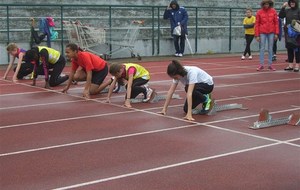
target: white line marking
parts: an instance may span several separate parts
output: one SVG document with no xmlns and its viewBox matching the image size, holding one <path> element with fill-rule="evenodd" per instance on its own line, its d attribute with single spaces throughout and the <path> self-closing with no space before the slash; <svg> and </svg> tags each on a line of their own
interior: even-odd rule
<svg viewBox="0 0 300 190">
<path fill-rule="evenodd" d="M 220 130 L 230 132 L 237 134 L 248 136 L 264 140 L 279 142 L 282 142 L 275 139 L 270 138 L 251 134 L 230 129 L 226 128 L 218 127 L 210 124 L 228 121 L 235 120 L 243 119 L 258 116 L 256 115 L 248 115 L 250 116 L 246 116 L 228 119 L 221 120 L 210 122 L 203 123 L 197 122 L 190 122 L 194 124 L 164 129 L 154 130 L 143 132 L 129 134 L 117 136 L 103 138 L 77 142 L 46 147 L 31 149 L 19 151 L 0 154 L 0 157 L 13 155 L 27 153 L 39 151 L 48 150 L 57 148 L 66 147 L 85 144 L 104 141 L 118 139 L 130 137 L 143 135 L 156 133 L 175 130 L 186 128 L 194 127 L 200 125 Z M 145 111 L 141 109 L 141 113 L 142 112 L 148 113 L 152 115 L 157 115 L 162 117 L 166 117 L 185 122 L 189 122 L 186 120 L 178 118 L 167 116 L 163 116 L 159 114 Z M 275 112 L 272 112 L 269 114 L 280 113 L 287 111 L 295 110 L 296 109 L 292 109 L 288 110 Z"/>
<path fill-rule="evenodd" d="M 60 104 L 58 105 L 62 104 L 73 103 L 87 101 L 85 100 L 80 99 L 80 100 L 67 101 L 57 102 L 48 103 L 38 104 L 34 104 L 28 105 L 18 106 L 6 107 L 0 108 L 0 110 L 15 109 L 25 108 L 29 107 L 44 106 L 53 105 Z"/>
<path fill-rule="evenodd" d="M 5 94 L 1 94 L 0 97 L 11 96 L 15 96 L 24 95 L 31 94 L 42 93 L 46 93 L 49 91 L 35 91 L 33 92 L 29 92 L 15 93 Z"/>
<path fill-rule="evenodd" d="M 201 158 L 173 164 L 162 166 L 144 170 L 142 170 L 130 173 L 120 175 L 106 178 L 104 178 L 83 183 L 80 183 L 73 185 L 62 187 L 56 188 L 52 190 L 64 190 L 81 187 L 96 184 L 119 179 L 148 173 L 177 167 L 191 164 L 204 161 L 215 159 L 219 158 L 233 155 L 247 152 L 265 148 L 273 146 L 280 144 L 281 143 L 274 143 L 272 144 L 258 146 L 246 149 L 239 150 L 217 155 Z"/>
<path fill-rule="evenodd" d="M 99 114 L 86 116 L 75 117 L 59 119 L 49 120 L 35 122 L 27 123 L 14 124 L 14 125 L 1 126 L 0 129 L 12 128 L 13 127 L 29 126 L 39 124 L 49 123 L 56 122 L 66 121 L 82 119 L 98 117 L 110 115 L 122 114 L 127 113 L 134 112 L 137 110 L 133 110 L 133 111 L 114 112 L 110 113 Z"/>
<path fill-rule="evenodd" d="M 129 134 L 117 136 L 108 137 L 104 138 L 90 140 L 84 141 L 75 142 L 71 143 L 58 145 L 45 147 L 33 149 L 24 150 L 20 151 L 5 153 L 0 154 L 0 157 L 9 156 L 19 154 L 34 152 L 38 151 L 47 150 L 58 148 L 67 147 L 72 146 L 85 144 L 98 142 L 112 140 L 125 138 L 130 137 L 139 136 L 143 135 L 156 133 L 174 130 L 179 129 L 187 128 L 199 125 L 197 124 L 191 124 L 193 125 L 182 126 L 171 128 L 155 130 L 143 132 Z"/>
</svg>

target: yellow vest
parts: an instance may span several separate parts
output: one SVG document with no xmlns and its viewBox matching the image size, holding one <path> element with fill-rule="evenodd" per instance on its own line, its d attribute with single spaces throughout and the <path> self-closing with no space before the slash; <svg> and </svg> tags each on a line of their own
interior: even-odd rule
<svg viewBox="0 0 300 190">
<path fill-rule="evenodd" d="M 58 60 L 60 56 L 60 52 L 51 48 L 44 46 L 38 46 L 39 53 L 42 49 L 46 49 L 48 51 L 49 59 L 48 57 L 48 62 L 51 64 L 55 64 Z M 41 59 L 40 61 L 42 61 Z"/>
<path fill-rule="evenodd" d="M 149 80 L 150 79 L 150 75 L 148 71 L 143 67 L 140 65 L 133 63 L 125 63 L 124 66 L 125 64 L 126 74 L 126 78 L 128 81 L 128 70 L 130 67 L 134 67 L 136 69 L 136 73 L 134 74 L 133 79 L 142 78 L 146 80 Z"/>
<path fill-rule="evenodd" d="M 245 25 L 251 24 L 255 24 L 256 19 L 255 16 L 251 16 L 250 18 L 246 17 L 245 17 L 243 21 L 243 25 L 247 24 Z M 245 34 L 254 35 L 255 33 L 254 27 L 252 28 L 246 28 L 245 30 Z"/>
</svg>

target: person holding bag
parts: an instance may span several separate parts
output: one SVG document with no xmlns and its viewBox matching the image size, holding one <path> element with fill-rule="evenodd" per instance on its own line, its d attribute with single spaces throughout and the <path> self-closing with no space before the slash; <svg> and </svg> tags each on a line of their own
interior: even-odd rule
<svg viewBox="0 0 300 190">
<path fill-rule="evenodd" d="M 293 20 L 300 20 L 300 11 L 298 5 L 298 0 L 290 0 L 287 2 L 283 3 L 282 7 L 279 13 L 279 17 L 283 19 L 285 18 L 286 22 L 284 28 L 285 37 L 287 53 L 288 57 L 288 66 L 283 70 L 288 71 L 290 71 L 299 72 L 300 58 L 300 47 L 295 45 L 292 41 L 294 40 L 288 36 L 288 29 L 290 25 L 291 25 Z M 293 63 L 295 59 L 295 63 L 296 61 L 295 67 L 293 67 L 294 65 Z"/>
<path fill-rule="evenodd" d="M 173 38 L 175 49 L 176 50 L 175 55 L 177 57 L 182 57 L 184 52 L 186 35 L 188 34 L 187 30 L 188 14 L 184 7 L 180 7 L 178 3 L 178 2 L 173 0 L 166 9 L 163 17 L 164 19 L 168 19 L 170 20 L 171 28 L 171 34 Z"/>
</svg>

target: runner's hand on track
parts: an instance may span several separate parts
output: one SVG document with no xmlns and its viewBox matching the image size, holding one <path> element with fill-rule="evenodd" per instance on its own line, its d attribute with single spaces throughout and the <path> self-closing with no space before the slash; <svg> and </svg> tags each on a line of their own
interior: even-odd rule
<svg viewBox="0 0 300 190">
<path fill-rule="evenodd" d="M 84 90 L 83 95 L 84 98 L 89 99 L 90 99 L 90 95 L 88 90 Z"/>
</svg>

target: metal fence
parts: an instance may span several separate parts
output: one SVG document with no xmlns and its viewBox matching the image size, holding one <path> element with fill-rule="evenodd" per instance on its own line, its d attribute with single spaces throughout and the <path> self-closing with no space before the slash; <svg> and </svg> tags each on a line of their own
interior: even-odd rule
<svg viewBox="0 0 300 190">
<path fill-rule="evenodd" d="M 66 30 L 61 22 L 72 20 L 77 20 L 89 26 L 109 29 L 110 31 L 117 30 L 128 30 L 131 20 L 145 20 L 144 24 L 140 28 L 140 33 L 137 39 L 143 41 L 147 40 L 151 45 L 152 55 L 159 55 L 161 51 L 161 42 L 167 39 L 171 39 L 169 21 L 162 19 L 165 7 L 159 6 L 149 6 L 95 5 L 68 5 L 24 4 L 0 4 L 0 43 L 7 44 L 10 42 L 29 42 L 30 30 L 29 17 L 39 18 L 49 16 L 54 18 L 56 25 L 55 29 L 59 32 L 59 38 L 54 42 L 60 44 L 62 50 L 67 39 Z M 219 38 L 227 41 L 225 51 L 231 52 L 232 46 L 232 42 L 238 38 L 243 38 L 243 33 L 242 22 L 245 10 L 241 8 L 215 7 L 185 7 L 189 15 L 189 22 L 188 26 L 189 34 L 188 38 L 194 42 L 192 45 L 195 53 L 198 53 L 199 47 L 199 39 L 208 39 Z"/>
</svg>

